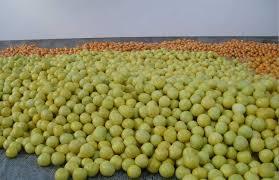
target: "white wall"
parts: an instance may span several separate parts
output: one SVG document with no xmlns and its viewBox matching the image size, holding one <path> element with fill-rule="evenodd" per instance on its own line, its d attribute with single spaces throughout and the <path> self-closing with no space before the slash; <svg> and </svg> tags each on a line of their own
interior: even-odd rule
<svg viewBox="0 0 279 180">
<path fill-rule="evenodd" d="M 0 3 L 0 40 L 64 38 L 115 37 L 156 36 L 274 36 L 278 35 L 279 22 L 278 13 L 278 0 L 136 0 L 33 0 L 2 0 Z"/>
</svg>

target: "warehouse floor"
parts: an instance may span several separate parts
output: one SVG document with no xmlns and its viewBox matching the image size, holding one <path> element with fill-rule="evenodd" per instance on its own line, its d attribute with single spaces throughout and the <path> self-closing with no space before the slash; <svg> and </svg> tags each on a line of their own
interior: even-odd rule
<svg viewBox="0 0 279 180">
<path fill-rule="evenodd" d="M 46 167 L 40 167 L 37 163 L 37 157 L 34 155 L 29 155 L 25 153 L 22 153 L 18 155 L 15 159 L 10 159 L 5 156 L 5 152 L 4 150 L 0 150 L 0 174 L 1 180 L 50 180 L 54 179 L 54 172 L 55 174 L 56 167 L 52 166 Z M 88 178 L 91 179 L 102 179 L 100 180 L 112 179 L 127 180 L 129 179 L 127 175 L 122 171 L 118 171 L 111 177 L 106 177 L 99 175 L 98 176 L 93 178 Z M 145 171 L 141 174 L 141 179 L 145 180 L 146 179 L 150 180 L 155 179 L 161 179 L 161 176 L 158 174 L 151 174 Z M 171 178 L 174 179 L 176 178 Z"/>
<path fill-rule="evenodd" d="M 188 37 L 184 37 L 178 36 L 180 37 L 132 37 L 110 38 L 87 38 L 65 39 L 53 39 L 31 40 L 20 40 L 4 41 L 0 41 L 0 49 L 2 49 L 13 46 L 23 44 L 27 44 L 34 43 L 40 47 L 50 48 L 63 47 L 73 47 L 80 44 L 93 41 L 115 41 L 119 42 L 128 41 L 132 41 L 153 42 L 158 42 L 166 40 L 172 40 L 184 38 L 186 39 L 190 39 L 207 42 L 217 42 L 226 41 L 231 39 L 235 39 L 248 40 L 261 42 L 274 43 L 278 43 L 279 39 L 278 40 L 278 36 L 251 36 L 247 37 L 233 36 L 234 37 L 226 36 L 208 36 L 210 37 L 204 36 Z"/>
</svg>

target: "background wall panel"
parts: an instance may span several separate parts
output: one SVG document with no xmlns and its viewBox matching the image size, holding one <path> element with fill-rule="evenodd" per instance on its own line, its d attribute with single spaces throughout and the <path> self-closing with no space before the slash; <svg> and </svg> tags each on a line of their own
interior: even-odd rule
<svg viewBox="0 0 279 180">
<path fill-rule="evenodd" d="M 84 38 L 107 37 L 141 37 L 164 36 L 278 36 L 279 20 L 279 4 L 278 0 L 176 0 L 142 0 L 138 1 L 134 0 L 82 0 L 78 1 L 74 0 L 5 0 L 0 2 L 0 40 L 46 39 L 65 38 Z"/>
</svg>

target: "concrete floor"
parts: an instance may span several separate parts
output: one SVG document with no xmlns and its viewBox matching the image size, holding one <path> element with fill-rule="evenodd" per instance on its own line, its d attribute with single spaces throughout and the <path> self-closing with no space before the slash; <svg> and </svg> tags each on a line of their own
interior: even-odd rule
<svg viewBox="0 0 279 180">
<path fill-rule="evenodd" d="M 200 36 L 194 37 L 188 36 L 190 37 L 131 37 L 109 38 L 94 38 L 62 39 L 52 39 L 30 40 L 22 40 L 4 41 L 0 41 L 0 49 L 6 48 L 12 46 L 23 44 L 28 44 L 32 43 L 36 44 L 40 47 L 50 48 L 63 47 L 73 47 L 79 44 L 92 41 L 114 41 L 118 42 L 131 41 L 152 42 L 158 42 L 166 40 L 185 39 L 190 39 L 202 41 L 207 42 L 219 42 L 226 41 L 232 39 L 250 40 L 255 41 L 261 42 L 278 43 L 279 41 L 277 40 L 279 40 L 278 36 L 268 36 L 264 37 L 258 36 L 240 37 L 240 36 L 233 37 L 225 36 L 216 36 L 208 37 Z"/>
<path fill-rule="evenodd" d="M 42 167 L 38 166 L 37 161 L 37 157 L 34 155 L 29 155 L 23 152 L 18 155 L 19 156 L 13 159 L 10 159 L 5 156 L 5 152 L 4 150 L 0 150 L 0 179 L 3 180 L 53 180 L 54 178 L 54 174 L 57 167 L 52 166 L 46 167 Z M 115 179 L 120 180 L 127 180 L 129 179 L 127 175 L 122 171 L 118 171 L 111 177 L 105 177 L 98 174 L 98 176 L 89 178 L 89 179 L 111 180 Z M 151 174 L 144 170 L 140 178 L 140 179 L 145 180 L 155 180 L 162 179 L 162 177 L 158 174 Z M 175 180 L 176 178 L 174 177 L 169 180 Z"/>
</svg>

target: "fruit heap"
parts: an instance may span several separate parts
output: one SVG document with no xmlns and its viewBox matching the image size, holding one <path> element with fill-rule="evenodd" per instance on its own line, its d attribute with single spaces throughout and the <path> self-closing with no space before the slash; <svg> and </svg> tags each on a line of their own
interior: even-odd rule
<svg viewBox="0 0 279 180">
<path fill-rule="evenodd" d="M 41 56 L 49 55 L 66 54 L 71 54 L 78 53 L 83 50 L 98 51 L 108 50 L 125 51 L 133 51 L 157 49 L 161 49 L 161 48 L 173 50 L 196 51 L 210 51 L 215 52 L 219 55 L 232 58 L 238 58 L 241 62 L 243 61 L 248 62 L 249 66 L 254 69 L 257 73 L 264 74 L 271 74 L 278 78 L 279 76 L 279 44 L 261 43 L 250 41 L 232 40 L 224 42 L 218 43 L 206 43 L 197 41 L 189 40 L 175 40 L 173 41 L 165 41 L 158 43 L 129 42 L 98 42 L 86 43 L 78 47 L 74 48 L 56 48 L 52 49 L 44 48 L 40 48 L 33 45 L 25 45 L 17 47 L 13 47 L 5 49 L 0 52 L 0 56 L 28 55 L 37 54 Z"/>
<path fill-rule="evenodd" d="M 245 60 L 244 61 L 253 69 L 255 69 L 255 72 L 261 74 L 271 74 L 278 78 L 279 78 L 279 57 L 275 58 L 269 57 L 265 56 L 267 57 L 261 57 L 249 58 Z"/>
<path fill-rule="evenodd" d="M 95 176 L 99 173 L 104 176 L 113 176 L 115 172 L 122 169 L 131 178 L 139 178 L 144 169 L 151 173 L 159 173 L 163 178 L 175 177 L 186 180 L 197 179 L 222 179 L 239 180 L 243 179 L 254 180 L 263 178 L 270 179 L 279 179 L 279 128 L 278 124 L 279 110 L 279 80 L 269 75 L 259 75 L 242 63 L 219 56 L 212 52 L 192 52 L 160 49 L 158 50 L 128 51 L 80 51 L 70 55 L 42 56 L 35 55 L 23 56 L 0 57 L 0 147 L 5 149 L 6 157 L 15 158 L 21 150 L 38 156 L 37 163 L 41 166 L 48 166 L 52 164 L 58 167 L 55 176 L 55 180 L 67 180 L 70 176 L 75 180 L 84 179 Z"/>
</svg>

